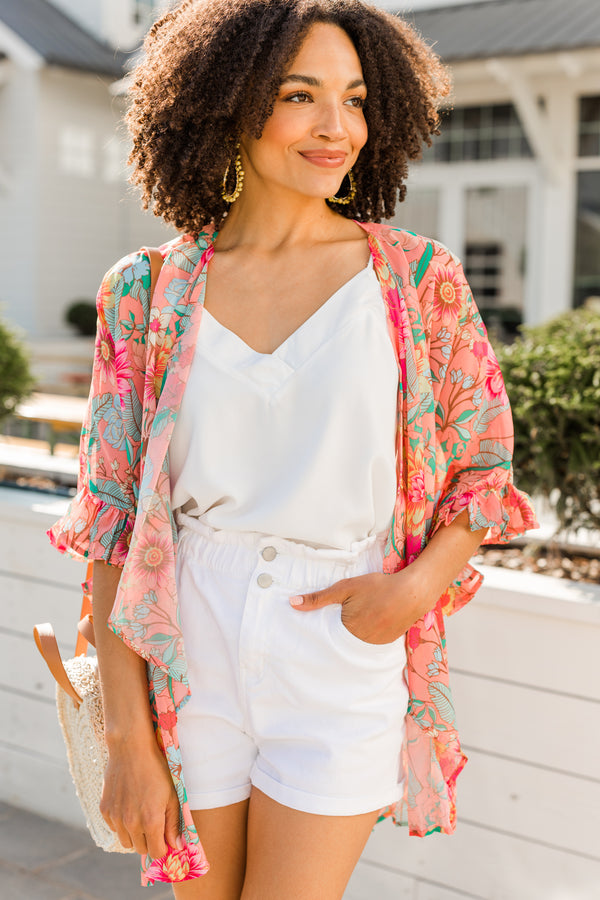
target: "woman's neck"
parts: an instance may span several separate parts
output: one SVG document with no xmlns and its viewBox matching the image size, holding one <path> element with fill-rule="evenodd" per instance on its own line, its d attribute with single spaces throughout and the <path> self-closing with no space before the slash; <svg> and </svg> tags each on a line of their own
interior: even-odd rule
<svg viewBox="0 0 600 900">
<path fill-rule="evenodd" d="M 217 250 L 229 250 L 243 246 L 251 247 L 256 251 L 267 254 L 304 246 L 313 246 L 319 242 L 343 239 L 344 233 L 349 237 L 358 226 L 331 210 L 322 198 L 307 198 L 291 192 L 271 192 L 263 190 L 258 195 L 245 187 L 241 196 L 232 207 L 219 232 L 216 244 Z"/>
</svg>

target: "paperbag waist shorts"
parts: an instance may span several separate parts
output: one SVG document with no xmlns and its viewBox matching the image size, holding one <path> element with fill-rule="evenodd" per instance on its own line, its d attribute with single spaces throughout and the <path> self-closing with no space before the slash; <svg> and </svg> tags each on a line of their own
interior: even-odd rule
<svg viewBox="0 0 600 900">
<path fill-rule="evenodd" d="M 249 797 L 253 785 L 281 804 L 309 813 L 331 815 L 353 815 L 378 810 L 401 799 L 403 784 L 401 753 L 408 696 L 404 674 L 406 661 L 404 635 L 390 644 L 372 645 L 357 638 L 343 625 L 339 603 L 303 613 L 290 606 L 289 596 L 323 589 L 344 578 L 382 570 L 384 537 L 375 536 L 355 544 L 350 551 L 317 548 L 272 536 L 214 529 L 195 519 L 178 512 L 177 584 L 191 695 L 177 717 L 183 769 L 191 809 L 209 809 L 236 803 Z"/>
</svg>

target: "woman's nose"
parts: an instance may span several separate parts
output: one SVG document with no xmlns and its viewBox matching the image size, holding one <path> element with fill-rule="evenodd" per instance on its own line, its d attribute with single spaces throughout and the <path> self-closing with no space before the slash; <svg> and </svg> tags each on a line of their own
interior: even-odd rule
<svg viewBox="0 0 600 900">
<path fill-rule="evenodd" d="M 320 110 L 320 114 L 313 130 L 314 136 L 328 139 L 332 141 L 340 140 L 346 136 L 346 131 L 343 122 L 342 112 L 337 104 L 331 103 L 323 106 Z"/>
</svg>

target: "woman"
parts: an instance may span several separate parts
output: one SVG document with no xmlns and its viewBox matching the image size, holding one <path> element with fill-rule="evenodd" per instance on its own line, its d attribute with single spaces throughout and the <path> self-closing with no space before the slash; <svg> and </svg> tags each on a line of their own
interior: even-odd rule
<svg viewBox="0 0 600 900">
<path fill-rule="evenodd" d="M 485 536 L 505 540 L 535 524 L 529 501 L 511 485 L 512 425 L 501 376 L 459 263 L 446 249 L 424 238 L 376 224 L 404 197 L 406 168 L 437 128 L 437 105 L 449 88 L 441 65 L 408 25 L 357 0 L 187 0 L 153 26 L 132 89 L 133 178 L 143 186 L 145 203 L 185 233 L 161 248 L 164 264 L 150 305 L 150 265 L 145 251 L 116 263 L 99 290 L 97 351 L 88 417 L 83 429 L 80 493 L 50 535 L 58 549 L 94 559 L 94 606 L 109 752 L 101 810 L 111 829 L 145 858 L 143 882 L 173 881 L 177 899 L 340 898 L 370 831 L 380 816 L 407 822 L 415 835 L 454 828 L 454 782 L 465 761 L 454 729 L 442 616 L 464 605 L 480 583 L 467 561 Z"/>
</svg>

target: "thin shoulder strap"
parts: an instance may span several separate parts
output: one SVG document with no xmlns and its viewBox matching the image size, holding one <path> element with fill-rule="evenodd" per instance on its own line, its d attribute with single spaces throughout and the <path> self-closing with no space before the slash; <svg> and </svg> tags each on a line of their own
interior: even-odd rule
<svg viewBox="0 0 600 900">
<path fill-rule="evenodd" d="M 158 248 L 146 248 L 150 260 L 151 274 L 150 298 L 152 306 L 154 292 L 163 264 L 163 257 Z"/>
</svg>

